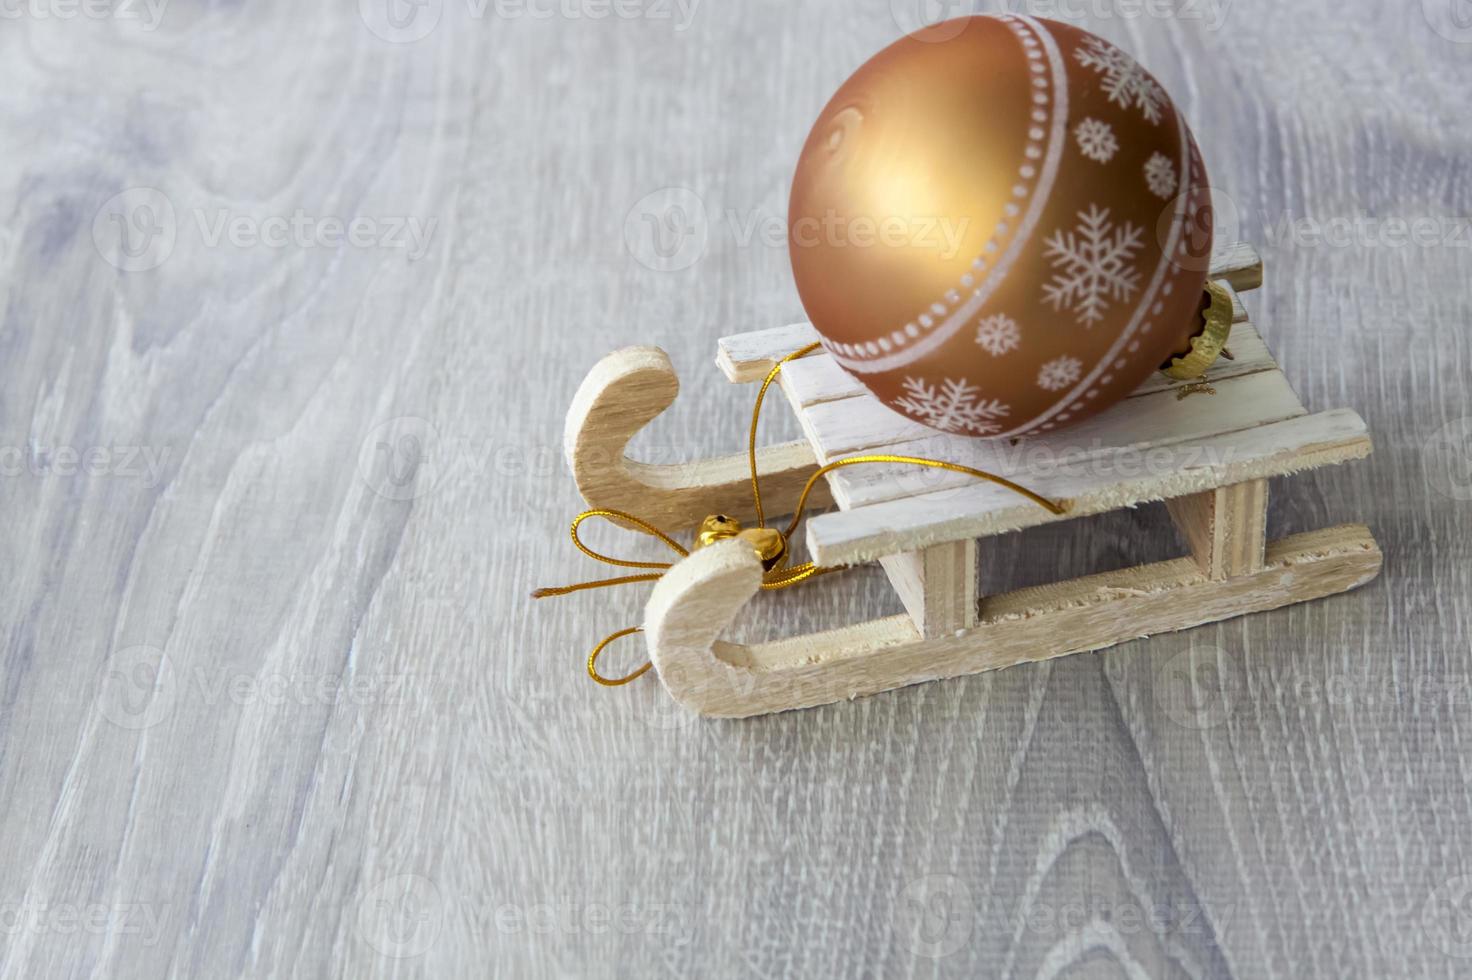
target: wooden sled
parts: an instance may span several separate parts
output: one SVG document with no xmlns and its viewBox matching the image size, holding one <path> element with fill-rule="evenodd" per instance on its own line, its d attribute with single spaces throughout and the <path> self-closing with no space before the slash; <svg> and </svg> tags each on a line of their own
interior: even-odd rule
<svg viewBox="0 0 1472 980">
<path fill-rule="evenodd" d="M 1261 285 L 1261 261 L 1249 245 L 1219 249 L 1210 274 L 1232 288 L 1235 315 L 1230 350 L 1205 376 L 1212 392 L 1156 374 L 1126 400 L 1088 421 L 1013 444 L 940 435 L 888 410 L 822 352 L 786 365 L 779 378 L 808 438 L 759 451 L 764 499 L 788 506 L 817 465 L 863 451 L 928 456 L 1000 473 L 1068 507 L 1061 518 L 999 487 L 946 471 L 875 465 L 838 470 L 825 477 L 839 510 L 813 517 L 805 524 L 808 551 L 823 566 L 880 562 L 908 613 L 767 644 L 737 645 L 718 638 L 758 590 L 763 567 L 744 542 L 725 541 L 685 557 L 656 584 L 644 618 L 650 659 L 673 698 L 704 716 L 741 717 L 824 704 L 920 683 L 1077 653 L 1344 592 L 1374 579 L 1383 559 L 1369 528 L 1350 524 L 1266 542 L 1267 479 L 1367 456 L 1372 444 L 1361 417 L 1347 409 L 1308 414 L 1247 317 L 1237 294 Z M 751 518 L 750 488 L 745 454 L 681 465 L 650 465 L 627 459 L 624 447 L 637 432 L 675 400 L 679 383 L 663 350 L 641 346 L 612 353 L 595 366 L 576 396 L 567 424 L 566 449 L 576 482 L 591 507 L 625 509 L 667 528 L 692 528 L 709 513 Z M 992 596 L 977 596 L 978 538 L 1096 514 L 1163 499 L 1189 546 L 1190 556 Z M 723 339 L 716 362 L 731 382 L 760 381 L 778 359 L 818 338 L 805 323 Z"/>
</svg>

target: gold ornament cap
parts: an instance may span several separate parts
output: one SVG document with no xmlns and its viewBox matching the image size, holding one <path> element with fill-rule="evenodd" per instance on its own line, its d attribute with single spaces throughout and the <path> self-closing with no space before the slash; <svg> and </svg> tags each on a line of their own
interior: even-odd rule
<svg viewBox="0 0 1472 980">
<path fill-rule="evenodd" d="M 1161 369 L 1168 377 L 1180 380 L 1198 380 L 1223 352 L 1229 339 L 1233 320 L 1233 307 L 1231 295 L 1225 286 L 1215 281 L 1207 281 L 1205 291 L 1209 298 L 1209 304 L 1203 315 L 1203 329 L 1191 339 L 1189 351 L 1168 361 Z"/>
</svg>

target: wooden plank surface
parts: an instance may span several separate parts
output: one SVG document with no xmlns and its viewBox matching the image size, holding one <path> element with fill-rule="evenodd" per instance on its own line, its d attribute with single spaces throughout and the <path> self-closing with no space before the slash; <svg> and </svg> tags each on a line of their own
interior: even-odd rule
<svg viewBox="0 0 1472 980">
<path fill-rule="evenodd" d="M 173 1 L 159 21 L 37 16 L 21 3 L 0 24 L 0 628 L 0 977 L 203 977 L 1463 977 L 1469 973 L 1467 875 L 1472 873 L 1472 514 L 1467 470 L 1472 422 L 1472 250 L 1460 246 L 1472 208 L 1472 130 L 1465 124 L 1469 55 L 1448 3 L 1237 3 L 1077 5 L 1076 16 L 1138 55 L 1185 108 L 1238 238 L 1260 243 L 1268 279 L 1247 305 L 1306 407 L 1357 410 L 1376 438 L 1370 460 L 1273 482 L 1272 535 L 1363 521 L 1385 548 L 1385 573 L 1357 593 L 1144 642 L 750 723 L 694 723 L 651 679 L 605 691 L 581 673 L 592 642 L 641 618 L 646 591 L 636 587 L 532 603 L 529 589 L 603 575 L 565 540 L 580 503 L 560 456 L 563 416 L 586 371 L 609 349 L 655 343 L 670 352 L 685 389 L 631 451 L 665 464 L 742 449 L 751 394 L 710 365 L 718 337 L 803 319 L 780 234 L 792 164 L 825 99 L 917 5 L 831 1 L 637 4 L 600 18 L 431 0 L 364 27 L 386 4 Z M 1184 554 L 1162 506 L 996 537 L 981 570 L 986 595 Z M 752 642 L 904 612 L 880 570 L 868 568 L 757 599 L 733 638 Z M 297 213 L 375 220 L 378 244 L 408 215 L 433 228 L 422 248 L 317 243 L 290 228 Z M 1367 218 L 1433 222 L 1417 241 L 1352 225 Z M 594 530 L 589 539 L 618 554 L 661 555 L 626 536 Z M 771 443 L 802 435 L 777 404 L 762 426 Z M 286 246 L 251 244 L 250 228 L 285 218 Z M 637 639 L 609 650 L 610 672 L 641 661 Z"/>
<path fill-rule="evenodd" d="M 844 565 L 982 535 L 992 535 L 1061 522 L 1249 480 L 1288 475 L 1321 466 L 1362 459 L 1372 451 L 1364 421 L 1348 410 L 1335 410 L 1182 441 L 1163 441 L 1149 449 L 1053 456 L 1048 464 L 1026 467 L 1027 488 L 1066 507 L 1059 516 L 1010 489 L 971 478 L 964 484 L 816 516 L 807 524 L 807 543 L 819 563 Z M 1088 536 L 1093 526 L 1081 525 L 1076 533 Z M 902 479 L 925 480 L 923 469 L 914 476 Z"/>
<path fill-rule="evenodd" d="M 1217 392 L 1182 399 L 1168 390 L 1122 400 L 1094 417 L 1067 428 L 1029 438 L 1014 444 L 1009 440 L 978 440 L 941 434 L 892 411 L 870 396 L 812 406 L 803 411 L 802 423 L 824 461 L 867 452 L 897 454 L 900 447 L 917 450 L 916 455 L 954 462 L 1025 479 L 1037 468 L 1057 465 L 1058 460 L 1092 458 L 1125 452 L 1142 454 L 1157 446 L 1207 438 L 1303 415 L 1305 410 L 1283 374 L 1273 369 L 1213 382 Z M 906 467 L 894 468 L 849 467 L 854 474 L 840 485 L 846 507 L 854 507 L 915 494 L 915 470 Z M 975 481 L 961 474 L 933 480 L 946 487 Z"/>
</svg>

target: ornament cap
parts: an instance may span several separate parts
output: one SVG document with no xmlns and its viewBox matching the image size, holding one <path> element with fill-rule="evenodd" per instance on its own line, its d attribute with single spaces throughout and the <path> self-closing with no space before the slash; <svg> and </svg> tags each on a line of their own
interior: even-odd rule
<svg viewBox="0 0 1472 980">
<path fill-rule="evenodd" d="M 1203 329 L 1192 339 L 1189 351 L 1168 361 L 1161 369 L 1167 376 L 1179 380 L 1199 380 L 1223 352 L 1229 339 L 1232 326 L 1232 301 L 1230 292 L 1223 284 L 1209 280 L 1204 287 L 1210 303 L 1203 315 Z"/>
</svg>

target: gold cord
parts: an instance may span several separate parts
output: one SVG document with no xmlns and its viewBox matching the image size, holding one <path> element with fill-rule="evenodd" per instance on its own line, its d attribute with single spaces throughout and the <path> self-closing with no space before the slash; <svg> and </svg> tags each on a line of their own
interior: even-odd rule
<svg viewBox="0 0 1472 980">
<path fill-rule="evenodd" d="M 612 687 L 622 686 L 636 680 L 652 668 L 652 662 L 648 662 L 631 673 L 621 678 L 611 679 L 603 677 L 596 669 L 597 660 L 604 648 L 622 637 L 642 632 L 642 627 L 630 627 L 611 634 L 600 642 L 591 652 L 587 661 L 587 670 L 591 679 L 603 686 Z"/>
<path fill-rule="evenodd" d="M 821 344 L 814 342 L 780 359 L 767 374 L 760 387 L 755 400 L 749 432 L 748 447 L 748 455 L 754 506 L 758 527 L 766 527 L 765 523 L 756 462 L 756 443 L 760 415 L 766 393 L 769 388 L 785 364 L 806 356 L 819 348 Z M 808 491 L 806 487 L 802 496 L 806 497 Z"/>
<path fill-rule="evenodd" d="M 790 541 L 801 521 L 810 495 L 819 479 L 840 468 L 864 464 L 912 465 L 950 471 L 999 485 L 1026 498 L 1056 515 L 1064 514 L 1066 508 L 1002 476 L 959 464 L 914 456 L 885 454 L 866 454 L 836 460 L 818 468 L 808 479 L 795 505 L 791 521 L 781 535 L 781 552 L 764 572 L 760 589 L 770 591 L 786 589 L 815 577 L 843 570 L 842 566 L 823 567 L 811 562 L 788 566 Z M 644 573 L 534 590 L 532 598 L 554 597 L 591 589 L 658 580 L 675 563 L 634 561 L 606 555 L 587 547 L 578 536 L 581 523 L 595 517 L 614 523 L 621 522 L 665 544 L 680 558 L 688 557 L 691 552 L 662 530 L 630 513 L 611 509 L 592 509 L 579 514 L 570 525 L 570 536 L 577 549 L 594 560 L 618 567 L 654 570 Z M 766 393 L 787 363 L 809 355 L 821 346 L 814 342 L 778 360 L 764 378 L 756 397 L 749 430 L 748 455 L 754 508 L 759 528 L 766 528 L 757 465 L 757 438 L 760 415 Z M 597 660 L 604 650 L 618 639 L 644 631 L 638 626 L 615 631 L 599 642 L 587 656 L 587 674 L 602 686 L 617 687 L 634 681 L 652 668 L 650 661 L 621 678 L 608 678 L 597 672 Z M 721 517 L 721 522 L 739 528 L 735 522 Z M 735 531 L 719 536 L 735 536 Z"/>
</svg>

